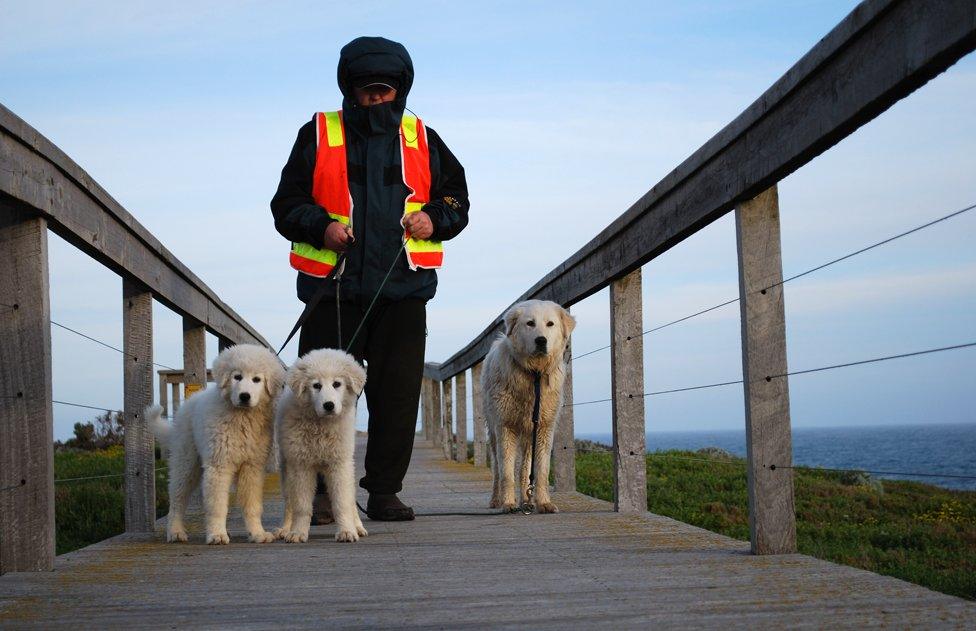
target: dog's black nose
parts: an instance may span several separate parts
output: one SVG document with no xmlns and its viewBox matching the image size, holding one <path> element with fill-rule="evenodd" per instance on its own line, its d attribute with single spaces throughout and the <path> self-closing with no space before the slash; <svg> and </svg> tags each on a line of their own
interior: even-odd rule
<svg viewBox="0 0 976 631">
<path fill-rule="evenodd" d="M 540 347 L 545 347 L 547 343 L 547 338 L 543 336 L 538 336 L 535 340 L 536 345 Z"/>
<path fill-rule="evenodd" d="M 323 404 L 324 411 L 330 412 L 334 411 L 335 407 L 335 406 L 334 402 L 328 401 Z"/>
<path fill-rule="evenodd" d="M 239 394 L 239 399 L 241 403 L 246 403 L 250 401 L 251 397 L 250 393 L 244 392 Z"/>
</svg>

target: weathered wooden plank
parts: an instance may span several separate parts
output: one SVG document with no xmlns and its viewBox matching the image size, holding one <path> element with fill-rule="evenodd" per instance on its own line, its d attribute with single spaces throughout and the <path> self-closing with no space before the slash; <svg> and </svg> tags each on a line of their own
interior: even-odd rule
<svg viewBox="0 0 976 631">
<path fill-rule="evenodd" d="M 433 390 L 434 384 L 433 380 L 424 377 L 424 411 L 426 419 L 425 438 L 435 444 L 438 434 L 434 407 L 435 403 Z"/>
<path fill-rule="evenodd" d="M 174 415 L 178 412 L 181 402 L 181 393 L 179 388 L 180 384 L 173 381 L 170 385 L 172 397 L 172 414 Z"/>
<path fill-rule="evenodd" d="M 796 552 L 796 538 L 788 377 L 769 378 L 787 373 L 785 313 L 781 257 L 780 228 L 777 188 L 774 186 L 753 199 L 738 206 L 735 213 L 739 269 L 740 302 L 747 447 L 751 545 L 754 554 L 780 554 Z"/>
<path fill-rule="evenodd" d="M 205 546 L 201 531 L 191 527 L 189 544 L 165 544 L 161 528 L 155 538 L 123 536 L 56 559 L 56 572 L 10 574 L 0 578 L 0 626 L 58 628 L 83 622 L 86 628 L 232 627 L 237 628 L 526 628 L 539 629 L 754 628 L 974 628 L 976 604 L 894 579 L 800 555 L 749 556 L 747 544 L 660 516 L 614 514 L 607 503 L 574 493 L 558 493 L 553 499 L 564 511 L 553 515 L 452 515 L 443 513 L 482 511 L 490 481 L 489 470 L 444 461 L 439 448 L 417 441 L 401 497 L 419 512 L 415 522 L 366 522 L 371 535 L 354 544 L 337 544 L 332 538 L 333 526 L 315 526 L 307 544 L 249 545 L 239 509 L 229 515 L 230 546 Z M 275 524 L 283 509 L 277 483 L 267 485 L 265 518 Z M 363 439 L 356 449 L 358 470 L 362 473 Z M 201 521 L 199 505 L 194 505 L 190 523 Z M 363 593 L 383 593 L 383 599 L 363 598 Z M 227 581 L 214 580 L 215 575 L 234 577 Z"/>
<path fill-rule="evenodd" d="M 444 421 L 444 426 L 443 445 L 445 457 L 450 460 L 453 459 L 453 450 L 455 441 L 453 427 L 454 423 L 453 404 L 453 387 L 454 379 L 450 378 L 443 381 Z"/>
<path fill-rule="evenodd" d="M 457 375 L 454 380 L 455 384 L 456 415 L 455 424 L 456 439 L 455 446 L 455 460 L 458 462 L 467 462 L 467 376 L 465 371 Z"/>
<path fill-rule="evenodd" d="M 127 532 L 152 532 L 155 524 L 155 489 L 154 438 L 144 413 L 145 408 L 152 403 L 153 359 L 152 295 L 142 284 L 123 278 L 122 296 L 123 316 L 123 361 L 125 480 L 125 524 Z"/>
<path fill-rule="evenodd" d="M 639 268 L 610 285 L 611 357 L 615 510 L 624 513 L 643 513 L 647 511 L 644 401 L 641 272 Z"/>
<path fill-rule="evenodd" d="M 568 340 L 564 354 L 566 372 L 563 390 L 563 406 L 560 411 L 553 442 L 553 466 L 554 486 L 556 491 L 576 491 L 575 441 L 573 395 L 572 353 L 571 340 Z"/>
<path fill-rule="evenodd" d="M 234 342 L 228 339 L 218 335 L 218 353 L 219 353 L 228 348 L 234 345 Z"/>
<path fill-rule="evenodd" d="M 421 434 L 425 440 L 429 440 L 429 419 L 430 415 L 429 410 L 429 379 L 423 376 L 421 383 L 420 409 L 421 425 Z"/>
<path fill-rule="evenodd" d="M 207 364 L 206 359 L 206 330 L 204 326 L 190 318 L 184 317 L 183 321 L 184 395 L 187 399 L 195 392 L 206 387 Z"/>
<path fill-rule="evenodd" d="M 483 363 L 479 362 L 472 367 L 471 377 L 472 381 L 473 434 L 474 457 L 474 466 L 483 467 L 487 465 L 487 435 L 487 428 L 483 405 L 483 391 L 481 381 Z"/>
<path fill-rule="evenodd" d="M 55 533 L 53 466 L 53 426 L 47 225 L 44 219 L 18 205 L 0 199 L 0 328 L 0 573 L 51 570 L 54 561 Z"/>
<path fill-rule="evenodd" d="M 161 374 L 157 374 L 158 388 L 158 396 L 159 400 L 158 402 L 162 409 L 163 416 L 169 416 L 169 411 L 167 382 L 165 377 Z"/>
<path fill-rule="evenodd" d="M 607 286 L 610 282 L 653 259 L 733 209 L 735 203 L 752 198 L 819 155 L 976 48 L 976 5 L 970 0 L 945 0 L 934 4 L 925 0 L 876 0 L 862 3 L 803 57 L 747 109 L 651 189 L 605 229 L 513 302 L 533 298 L 553 300 L 567 307 Z M 481 360 L 488 351 L 506 308 L 484 331 L 437 368 L 436 378 L 452 376 Z"/>
<path fill-rule="evenodd" d="M 442 392 L 441 383 L 436 380 L 431 380 L 430 385 L 432 420 L 432 425 L 433 433 L 431 439 L 435 446 L 439 446 L 443 445 L 443 423 Z"/>
<path fill-rule="evenodd" d="M 267 345 L 266 341 L 217 296 L 64 153 L 12 112 L 0 104 L 0 191 L 36 210 L 49 221 L 49 228 L 104 265 L 123 276 L 137 280 L 153 291 L 157 299 L 178 313 L 196 318 L 215 333 L 231 339 Z"/>
</svg>

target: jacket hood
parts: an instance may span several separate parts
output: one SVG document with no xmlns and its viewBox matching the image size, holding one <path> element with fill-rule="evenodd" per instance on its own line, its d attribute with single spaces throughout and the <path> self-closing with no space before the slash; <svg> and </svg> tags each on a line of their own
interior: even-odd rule
<svg viewBox="0 0 976 631">
<path fill-rule="evenodd" d="M 344 97 L 344 107 L 354 103 L 351 79 L 366 75 L 383 75 L 397 78 L 400 84 L 395 101 L 405 104 L 407 96 L 412 86 L 414 75 L 413 65 L 409 54 L 402 44 L 380 37 L 360 37 L 351 41 L 341 49 L 337 73 L 338 85 Z"/>
</svg>

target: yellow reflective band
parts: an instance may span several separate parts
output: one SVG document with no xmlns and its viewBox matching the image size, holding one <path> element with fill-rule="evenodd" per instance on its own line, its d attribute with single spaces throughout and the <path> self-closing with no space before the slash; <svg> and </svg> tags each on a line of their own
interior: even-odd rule
<svg viewBox="0 0 976 631">
<path fill-rule="evenodd" d="M 318 249 L 308 243 L 292 242 L 292 252 L 302 257 L 335 266 L 338 256 L 336 252 L 328 249 Z"/>
<path fill-rule="evenodd" d="M 404 114 L 402 118 L 402 130 L 403 138 L 407 147 L 415 149 L 419 149 L 419 141 L 417 125 L 417 118 L 414 116 Z"/>
<path fill-rule="evenodd" d="M 405 214 L 408 214 L 420 211 L 424 205 L 422 202 L 414 202 L 406 201 Z"/>
<path fill-rule="evenodd" d="M 407 250 L 410 252 L 443 252 L 442 241 L 423 240 L 412 238 L 407 240 Z"/>
<path fill-rule="evenodd" d="M 344 225 L 350 225 L 350 217 L 345 216 L 331 213 L 328 213 L 330 217 L 338 221 Z"/>
<path fill-rule="evenodd" d="M 336 147 L 344 144 L 342 123 L 338 112 L 325 112 L 326 128 L 327 139 L 329 147 Z"/>
</svg>

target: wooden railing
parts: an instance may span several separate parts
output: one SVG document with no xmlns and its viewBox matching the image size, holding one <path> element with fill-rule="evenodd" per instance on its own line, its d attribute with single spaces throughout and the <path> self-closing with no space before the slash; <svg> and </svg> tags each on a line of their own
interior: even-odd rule
<svg viewBox="0 0 976 631">
<path fill-rule="evenodd" d="M 602 289 L 610 287 L 612 411 L 616 511 L 646 511 L 644 396 L 643 375 L 641 267 L 730 211 L 735 212 L 739 270 L 751 544 L 754 554 L 795 552 L 795 524 L 790 423 L 777 183 L 941 72 L 976 47 L 976 5 L 970 0 L 869 0 L 859 5 L 756 101 L 588 243 L 515 300 L 548 299 L 567 307 Z M 422 411 L 424 435 L 443 447 L 446 457 L 466 460 L 465 371 L 472 369 L 475 465 L 485 466 L 485 436 L 479 379 L 480 364 L 501 327 L 501 313 L 476 337 L 446 361 L 426 364 Z M 566 401 L 554 441 L 553 466 L 557 490 L 575 489 L 572 378 L 567 379 Z"/>
<path fill-rule="evenodd" d="M 63 152 L 8 109 L 0 105 L 0 396 L 0 572 L 52 569 L 55 549 L 51 348 L 47 242 L 48 228 L 121 276 L 121 306 L 123 314 L 123 360 L 125 447 L 125 523 L 127 532 L 152 532 L 155 521 L 154 443 L 142 411 L 153 399 L 152 299 L 156 299 L 183 317 L 184 379 L 187 384 L 205 387 L 206 365 L 205 331 L 216 334 L 221 348 L 234 343 L 254 343 L 268 346 L 267 342 Z"/>
</svg>

